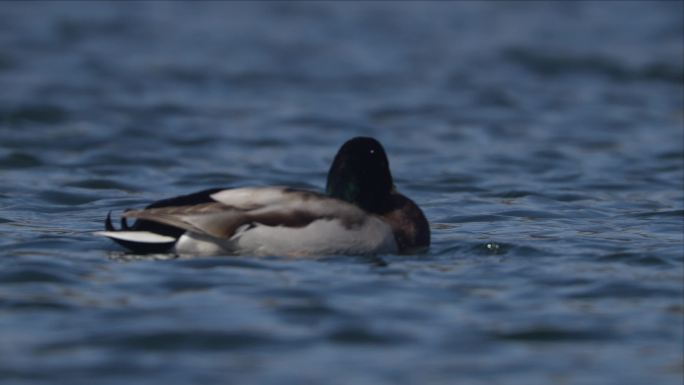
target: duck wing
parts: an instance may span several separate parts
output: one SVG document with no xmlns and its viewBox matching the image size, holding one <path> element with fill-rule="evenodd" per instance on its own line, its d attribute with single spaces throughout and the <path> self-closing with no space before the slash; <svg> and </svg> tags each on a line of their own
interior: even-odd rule
<svg viewBox="0 0 684 385">
<path fill-rule="evenodd" d="M 124 212 L 123 217 L 132 218 L 159 223 L 195 233 L 222 239 L 229 239 L 235 235 L 237 230 L 243 226 L 259 224 L 274 227 L 279 226 L 295 228 L 304 227 L 314 221 L 322 219 L 337 219 L 347 227 L 361 224 L 365 219 L 366 213 L 355 206 L 334 198 L 311 192 L 279 187 L 268 187 L 266 188 L 241 188 L 217 191 L 209 196 L 214 202 L 185 206 L 160 207 Z"/>
<path fill-rule="evenodd" d="M 296 229 L 305 227 L 318 220 L 333 221 L 343 228 L 364 231 L 361 227 L 368 219 L 367 213 L 358 207 L 338 199 L 312 192 L 281 187 L 263 187 L 257 188 L 215 189 L 153 203 L 143 210 L 128 210 L 122 214 L 122 227 L 119 231 L 112 226 L 110 214 L 106 220 L 106 230 L 95 234 L 108 237 L 136 253 L 160 253 L 172 251 L 177 240 L 184 234 L 188 232 L 225 240 L 237 237 L 254 228 Z M 134 225 L 129 227 L 126 221 L 127 217 L 137 219 Z"/>
<path fill-rule="evenodd" d="M 244 223 L 246 220 L 244 211 L 215 202 L 189 206 L 167 207 L 127 211 L 122 216 L 126 218 L 135 218 L 142 220 L 153 222 L 173 227 L 182 233 L 189 231 L 194 233 L 203 234 L 218 238 L 224 238 L 234 233 L 235 229 Z"/>
</svg>

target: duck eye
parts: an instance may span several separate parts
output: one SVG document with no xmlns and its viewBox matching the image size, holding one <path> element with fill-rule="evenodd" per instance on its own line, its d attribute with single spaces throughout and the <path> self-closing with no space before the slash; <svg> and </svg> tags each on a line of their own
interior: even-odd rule
<svg viewBox="0 0 684 385">
<path fill-rule="evenodd" d="M 370 154 L 374 154 L 375 152 L 374 148 L 373 150 L 372 148 L 370 151 Z"/>
</svg>

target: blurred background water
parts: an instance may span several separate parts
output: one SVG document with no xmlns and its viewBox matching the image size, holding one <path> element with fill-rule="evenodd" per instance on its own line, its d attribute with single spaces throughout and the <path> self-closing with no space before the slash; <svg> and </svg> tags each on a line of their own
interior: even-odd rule
<svg viewBox="0 0 684 385">
<path fill-rule="evenodd" d="M 684 371 L 683 345 L 684 95 L 683 2 L 521 2 L 0 2 L 0 366 L 1 384 L 228 384 L 681 384 Z M 384 263 L 351 257 L 308 260 L 237 257 L 180 259 L 128 255 L 108 240 L 93 237 L 108 211 L 142 206 L 151 201 L 210 187 L 283 184 L 321 190 L 334 153 L 346 139 L 360 134 L 378 137 L 387 149 L 398 188 L 422 206 L 431 223 L 434 244 L 424 256 L 381 256 Z"/>
</svg>

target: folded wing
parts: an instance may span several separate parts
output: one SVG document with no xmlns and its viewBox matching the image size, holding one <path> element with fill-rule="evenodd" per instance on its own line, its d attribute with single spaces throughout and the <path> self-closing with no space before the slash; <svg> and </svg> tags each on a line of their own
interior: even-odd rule
<svg viewBox="0 0 684 385">
<path fill-rule="evenodd" d="M 230 239 L 238 233 L 238 229 L 248 229 L 253 226 L 260 225 L 275 227 L 302 228 L 317 220 L 326 219 L 339 221 L 345 228 L 352 228 L 362 225 L 366 219 L 366 213 L 354 205 L 316 193 L 279 187 L 267 187 L 263 188 L 241 188 L 215 191 L 202 197 L 206 200 L 202 203 L 183 205 L 161 206 L 154 204 L 145 209 L 126 211 L 121 217 L 139 219 L 130 229 L 126 225 L 121 231 L 117 231 L 111 226 L 106 226 L 109 231 L 97 233 L 111 238 L 134 251 L 140 251 L 137 243 L 165 243 L 178 239 L 185 231 L 220 239 Z M 159 224 L 165 229 L 164 233 L 155 233 L 153 224 Z M 149 223 L 140 231 L 135 231 L 138 223 Z"/>
</svg>

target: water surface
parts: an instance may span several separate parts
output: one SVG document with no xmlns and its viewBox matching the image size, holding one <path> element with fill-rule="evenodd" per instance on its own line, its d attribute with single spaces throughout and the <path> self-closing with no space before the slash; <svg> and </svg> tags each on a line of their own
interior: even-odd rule
<svg viewBox="0 0 684 385">
<path fill-rule="evenodd" d="M 256 384 L 681 384 L 684 371 L 683 234 L 684 209 L 683 14 L 681 2 L 238 3 L 122 2 L 4 2 L 0 4 L 0 262 L 0 377 L 2 384 L 123 384 L 251 383 Z M 335 150 L 356 134 L 375 136 L 385 144 L 398 188 L 421 205 L 432 225 L 433 245 L 427 254 L 374 258 L 322 256 L 313 260 L 237 257 L 182 259 L 128 255 L 108 240 L 93 237 L 108 211 L 144 206 L 150 201 L 211 187 L 283 184 L 321 190 Z"/>
</svg>

